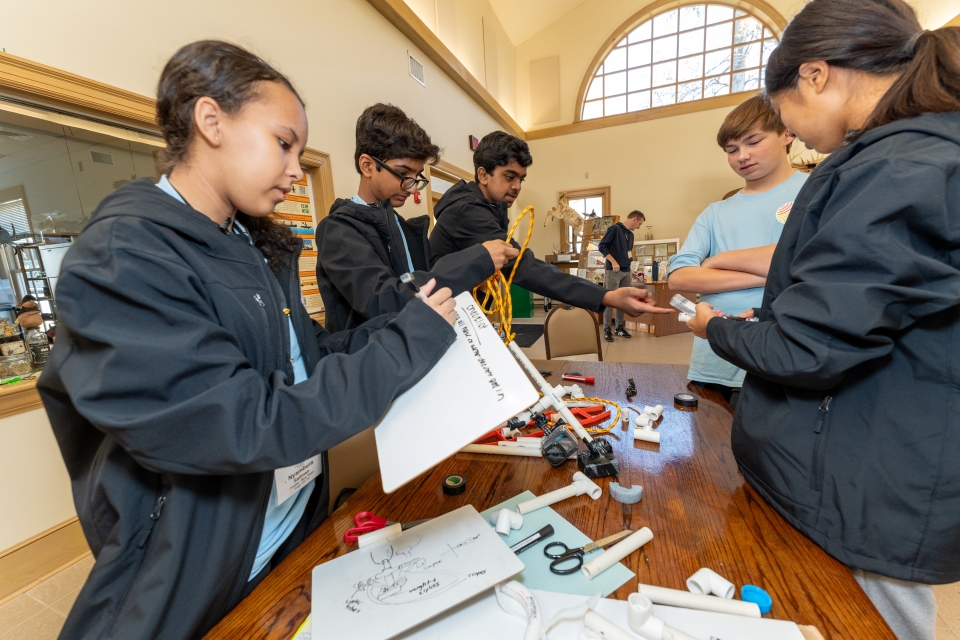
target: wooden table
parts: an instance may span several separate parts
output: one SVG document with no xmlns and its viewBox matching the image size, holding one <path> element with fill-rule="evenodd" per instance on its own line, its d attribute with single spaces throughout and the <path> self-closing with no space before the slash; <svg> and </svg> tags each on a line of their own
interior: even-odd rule
<svg viewBox="0 0 960 640">
<path fill-rule="evenodd" d="M 680 411 L 672 405 L 673 394 L 687 389 L 686 366 L 553 361 L 534 362 L 540 368 L 555 372 L 547 380 L 557 384 L 561 372 L 574 370 L 596 378 L 596 385 L 585 390 L 600 397 L 622 401 L 627 378 L 634 378 L 639 392 L 633 403 L 666 406 L 661 424 L 662 444 L 637 442 L 618 425 L 608 436 L 621 463 L 621 481 L 626 470 L 632 483 L 644 486 L 643 500 L 635 505 L 621 505 L 610 498 L 606 486 L 612 478 L 597 481 L 606 488 L 598 501 L 571 498 L 552 507 L 592 539 L 630 528 L 651 527 L 655 539 L 622 562 L 638 575 L 611 596 L 625 600 L 639 582 L 685 590 L 685 579 L 701 567 L 710 567 L 737 585 L 756 584 L 766 589 L 774 601 L 771 617 L 817 626 L 827 639 L 894 639 L 895 637 L 846 568 L 785 522 L 744 480 L 737 469 L 730 448 L 731 410 L 719 395 L 704 391 L 696 411 Z M 383 494 L 379 476 L 372 477 L 206 637 L 211 638 L 265 638 L 288 640 L 310 612 L 311 574 L 313 567 L 357 548 L 341 541 L 356 512 L 367 510 L 399 522 L 438 516 L 470 503 L 480 511 L 529 489 L 539 495 L 568 484 L 577 464 L 573 460 L 554 470 L 543 459 L 460 453 L 390 495 Z M 452 473 L 462 473 L 468 480 L 467 492 L 453 498 L 442 494 L 441 479 Z"/>
</svg>

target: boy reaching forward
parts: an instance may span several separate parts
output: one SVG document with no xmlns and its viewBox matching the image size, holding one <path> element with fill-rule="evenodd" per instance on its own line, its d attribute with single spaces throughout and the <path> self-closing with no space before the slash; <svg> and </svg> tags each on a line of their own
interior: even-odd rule
<svg viewBox="0 0 960 640">
<path fill-rule="evenodd" d="M 679 253 L 670 260 L 669 289 L 701 293 L 701 302 L 708 302 L 725 314 L 752 317 L 752 309 L 761 305 L 764 286 L 772 255 L 795 198 L 807 176 L 794 170 L 787 156 L 794 138 L 762 96 L 758 95 L 748 99 L 728 114 L 718 132 L 717 143 L 725 150 L 730 167 L 746 181 L 743 190 L 728 199 L 710 204 L 697 219 Z M 745 372 L 714 354 L 706 340 L 695 337 L 688 377 L 696 385 L 709 387 L 721 392 L 732 407 L 736 406 Z"/>
</svg>

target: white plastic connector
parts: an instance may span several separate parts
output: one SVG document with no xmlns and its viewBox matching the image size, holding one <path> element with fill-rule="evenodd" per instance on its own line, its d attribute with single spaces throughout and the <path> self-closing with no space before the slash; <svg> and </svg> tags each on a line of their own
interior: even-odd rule
<svg viewBox="0 0 960 640">
<path fill-rule="evenodd" d="M 518 529 L 522 527 L 523 519 L 522 515 L 504 507 L 490 516 L 491 523 L 495 526 L 497 533 L 503 536 L 509 536 L 512 529 Z"/>
<path fill-rule="evenodd" d="M 678 314 L 678 318 L 679 322 L 686 323 L 690 321 L 690 320 L 694 317 L 690 315 L 682 312 Z"/>
<path fill-rule="evenodd" d="M 696 640 L 690 636 L 674 628 L 667 625 L 660 619 L 652 615 L 653 611 L 653 603 L 646 597 L 638 593 L 633 593 L 628 598 L 627 618 L 630 629 L 647 640 Z"/>
<path fill-rule="evenodd" d="M 648 428 L 646 429 L 634 429 L 634 439 L 644 441 L 655 443 L 661 443 L 661 435 L 659 431 L 653 430 Z"/>
<path fill-rule="evenodd" d="M 579 471 L 573 474 L 572 484 L 530 500 L 517 504 L 517 511 L 522 515 L 545 507 L 568 498 L 586 494 L 595 501 L 602 495 L 602 488 Z"/>
<path fill-rule="evenodd" d="M 562 387 L 565 393 L 570 396 L 570 398 L 574 400 L 585 397 L 581 387 L 576 384 L 568 386 L 564 386 Z"/>
<path fill-rule="evenodd" d="M 653 424 L 654 420 L 651 416 L 645 414 L 638 414 L 634 420 L 634 422 L 637 428 L 646 429 L 651 429 Z"/>
<path fill-rule="evenodd" d="M 663 405 L 659 405 L 653 406 L 655 407 L 647 406 L 644 407 L 644 414 L 649 415 L 654 422 L 662 416 L 664 409 Z"/>
<path fill-rule="evenodd" d="M 688 589 L 691 593 L 703 595 L 711 595 L 718 596 L 725 599 L 732 599 L 735 592 L 735 586 L 730 582 L 709 568 L 701 568 L 686 581 Z"/>
</svg>

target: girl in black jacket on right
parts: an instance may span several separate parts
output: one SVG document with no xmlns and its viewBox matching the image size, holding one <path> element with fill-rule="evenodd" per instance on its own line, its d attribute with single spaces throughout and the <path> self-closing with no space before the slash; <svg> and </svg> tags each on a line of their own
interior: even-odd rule
<svg viewBox="0 0 960 640">
<path fill-rule="evenodd" d="M 923 31 L 911 7 L 901 0 L 813 0 L 790 22 L 766 69 L 766 92 L 783 121 L 807 146 L 831 155 L 819 165 L 798 195 L 772 260 L 758 323 L 733 322 L 719 317 L 703 302 L 689 325 L 720 356 L 748 372 L 733 422 L 732 447 L 743 476 L 792 524 L 846 565 L 899 637 L 934 640 L 936 608 L 930 585 L 960 581 L 960 142 L 960 28 Z"/>
</svg>

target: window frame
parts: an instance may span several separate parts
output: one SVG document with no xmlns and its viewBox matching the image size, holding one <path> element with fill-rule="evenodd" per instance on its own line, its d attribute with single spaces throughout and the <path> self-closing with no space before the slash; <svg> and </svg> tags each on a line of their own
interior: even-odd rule
<svg viewBox="0 0 960 640">
<path fill-rule="evenodd" d="M 584 120 L 582 116 L 586 95 L 600 65 L 604 62 L 611 51 L 638 26 L 662 13 L 685 6 L 703 4 L 721 4 L 749 14 L 771 30 L 779 41 L 787 23 L 784 17 L 774 8 L 763 0 L 679 0 L 655 0 L 629 18 L 605 40 L 590 64 L 582 80 L 575 107 L 574 124 L 589 123 L 597 127 L 615 125 L 658 117 L 660 113 L 665 116 L 711 109 L 738 104 L 756 91 L 746 91 L 695 100 Z"/>
</svg>

